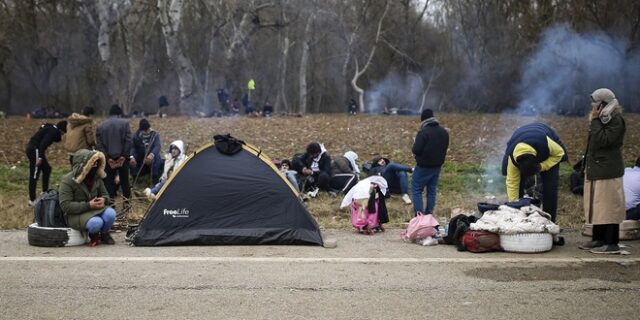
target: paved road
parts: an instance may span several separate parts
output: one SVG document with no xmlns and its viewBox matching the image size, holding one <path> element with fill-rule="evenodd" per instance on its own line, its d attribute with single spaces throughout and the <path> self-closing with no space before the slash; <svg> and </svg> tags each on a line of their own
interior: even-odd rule
<svg viewBox="0 0 640 320">
<path fill-rule="evenodd" d="M 490 319 L 640 319 L 640 248 L 640 241 L 631 242 L 630 256 L 597 256 L 578 250 L 575 244 L 585 240 L 575 232 L 566 232 L 568 245 L 544 254 L 524 254 L 502 253 L 475 254 L 457 251 L 451 246 L 424 247 L 400 242 L 397 229 L 369 237 L 347 231 L 327 230 L 324 237 L 337 239 L 338 248 L 279 246 L 231 246 L 147 248 L 126 246 L 122 233 L 116 235 L 116 246 L 49 248 L 30 247 L 27 243 L 25 230 L 0 232 L 0 314 L 2 319 L 167 319 Z"/>
</svg>

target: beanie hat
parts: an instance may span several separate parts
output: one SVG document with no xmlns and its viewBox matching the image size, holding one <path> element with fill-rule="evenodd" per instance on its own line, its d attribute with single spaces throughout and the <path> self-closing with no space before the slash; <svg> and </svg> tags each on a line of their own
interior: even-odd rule
<svg viewBox="0 0 640 320">
<path fill-rule="evenodd" d="M 63 121 L 59 121 L 56 125 L 56 127 L 60 130 L 65 133 L 67 132 L 67 121 L 65 120 L 61 120 Z"/>
<path fill-rule="evenodd" d="M 421 121 L 423 121 L 434 116 L 433 111 L 434 110 L 428 109 L 424 109 L 421 114 Z"/>
<path fill-rule="evenodd" d="M 122 109 L 118 106 L 120 105 L 115 104 L 111 106 L 109 113 L 110 116 L 117 115 L 122 115 Z"/>
<path fill-rule="evenodd" d="M 139 129 L 142 130 L 146 130 L 150 128 L 151 127 L 149 121 L 146 119 L 141 119 L 139 123 Z"/>
</svg>

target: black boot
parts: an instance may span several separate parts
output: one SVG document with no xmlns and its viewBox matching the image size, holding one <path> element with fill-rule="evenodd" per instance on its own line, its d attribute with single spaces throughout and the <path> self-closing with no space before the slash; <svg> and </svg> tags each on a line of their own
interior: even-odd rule
<svg viewBox="0 0 640 320">
<path fill-rule="evenodd" d="M 110 245 L 114 245 L 115 243 L 114 239 L 111 236 L 109 232 L 102 232 L 101 235 L 101 239 L 102 243 Z"/>
</svg>

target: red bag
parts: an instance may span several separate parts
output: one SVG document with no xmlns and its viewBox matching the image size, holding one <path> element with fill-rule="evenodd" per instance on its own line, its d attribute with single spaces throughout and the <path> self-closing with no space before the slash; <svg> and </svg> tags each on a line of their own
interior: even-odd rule
<svg viewBox="0 0 640 320">
<path fill-rule="evenodd" d="M 489 252 L 494 251 L 502 251 L 500 244 L 500 238 L 498 234 L 485 231 L 476 231 L 470 230 L 465 233 L 462 237 L 462 242 L 467 251 L 475 253 Z"/>
</svg>

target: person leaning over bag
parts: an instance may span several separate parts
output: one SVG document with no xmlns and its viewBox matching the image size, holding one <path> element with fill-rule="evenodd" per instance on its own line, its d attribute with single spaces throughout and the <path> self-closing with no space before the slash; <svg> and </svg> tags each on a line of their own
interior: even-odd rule
<svg viewBox="0 0 640 320">
<path fill-rule="evenodd" d="M 586 223 L 593 224 L 592 240 L 579 246 L 580 248 L 595 253 L 613 254 L 620 252 L 619 245 L 619 224 L 625 219 L 625 203 L 622 178 L 624 171 L 624 165 L 622 151 L 624 136 L 626 127 L 621 108 L 613 92 L 605 87 L 591 93 L 591 102 L 592 110 L 589 117 L 590 121 L 586 157 L 586 174 L 584 188 L 584 206 Z"/>
<path fill-rule="evenodd" d="M 68 226 L 84 233 L 88 233 L 90 241 L 89 245 L 93 247 L 101 243 L 110 244 L 115 243 L 109 232 L 116 218 L 116 213 L 114 209 L 107 206 L 109 196 L 102 179 L 106 177 L 105 168 L 106 163 L 104 153 L 83 149 L 73 154 L 73 168 L 71 172 L 62 177 L 59 188 L 59 202 Z"/>
</svg>

